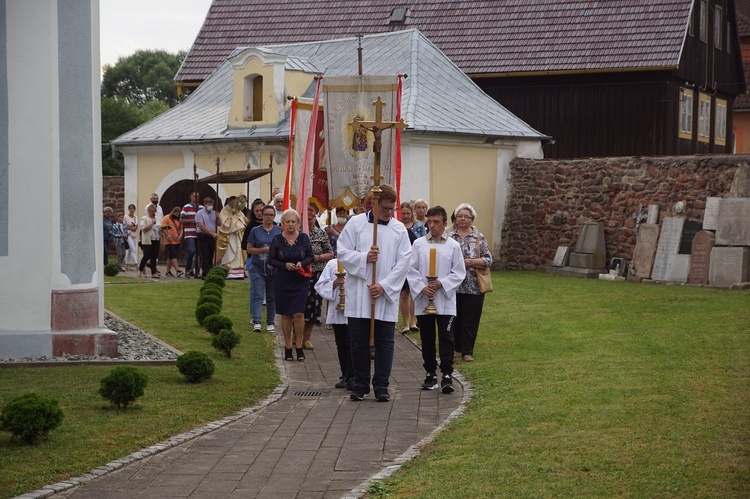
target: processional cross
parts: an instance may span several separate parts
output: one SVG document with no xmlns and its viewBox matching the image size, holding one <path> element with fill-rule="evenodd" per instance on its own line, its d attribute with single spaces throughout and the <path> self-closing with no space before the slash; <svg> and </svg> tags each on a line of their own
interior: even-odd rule
<svg viewBox="0 0 750 499">
<path fill-rule="evenodd" d="M 373 174 L 372 178 L 374 183 L 372 191 L 373 195 L 373 243 L 370 249 L 378 249 L 377 242 L 377 229 L 378 225 L 375 213 L 376 206 L 379 206 L 379 199 L 382 191 L 380 187 L 381 175 L 381 167 L 382 131 L 390 129 L 402 130 L 408 127 L 401 118 L 398 122 L 387 122 L 382 120 L 382 111 L 386 104 L 379 95 L 376 101 L 371 104 L 376 108 L 375 121 L 365 121 L 356 119 L 348 124 L 356 130 L 363 129 L 372 132 L 374 136 L 373 144 L 374 162 Z M 370 345 L 374 345 L 375 299 L 371 297 Z M 376 274 L 377 262 L 373 262 L 372 284 L 377 283 Z"/>
</svg>

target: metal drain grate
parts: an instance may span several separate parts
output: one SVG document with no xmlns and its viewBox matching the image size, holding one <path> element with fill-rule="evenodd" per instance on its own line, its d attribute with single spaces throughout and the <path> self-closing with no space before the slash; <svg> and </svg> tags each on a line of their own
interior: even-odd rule
<svg viewBox="0 0 750 499">
<path fill-rule="evenodd" d="M 303 397 L 319 397 L 327 395 L 327 393 L 323 391 L 313 390 L 305 390 L 301 391 L 298 391 L 294 392 L 295 397 L 296 396 Z"/>
</svg>

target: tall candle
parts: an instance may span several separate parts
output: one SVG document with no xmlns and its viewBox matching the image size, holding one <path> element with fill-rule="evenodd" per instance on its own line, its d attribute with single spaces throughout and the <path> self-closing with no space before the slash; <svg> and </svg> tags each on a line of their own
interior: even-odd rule
<svg viewBox="0 0 750 499">
<path fill-rule="evenodd" d="M 341 261 L 339 260 L 337 263 L 338 273 L 343 273 L 344 271 Z"/>
<path fill-rule="evenodd" d="M 429 270 L 429 275 L 432 276 L 436 276 L 436 248 L 432 247 L 434 248 L 430 248 Z"/>
</svg>

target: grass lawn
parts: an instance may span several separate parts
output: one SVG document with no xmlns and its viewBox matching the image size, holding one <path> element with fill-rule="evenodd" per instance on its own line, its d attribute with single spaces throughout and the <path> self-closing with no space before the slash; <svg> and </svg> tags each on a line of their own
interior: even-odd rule
<svg viewBox="0 0 750 499">
<path fill-rule="evenodd" d="M 526 272 L 494 273 L 495 292 L 487 296 L 473 364 L 458 363 L 459 369 L 473 382 L 475 393 L 466 413 L 445 431 L 423 454 L 391 479 L 370 488 L 390 497 L 446 497 L 459 493 L 466 497 L 580 497 L 603 496 L 648 497 L 750 497 L 750 292 L 581 280 Z"/>
<path fill-rule="evenodd" d="M 210 345 L 211 336 L 194 320 L 194 308 L 202 281 L 186 280 L 182 282 L 105 285 L 105 303 L 107 308 L 184 352 L 193 349 L 205 351 L 215 361 L 216 369 L 213 379 L 201 384 L 188 384 L 174 366 L 139 367 L 149 378 L 144 397 L 124 411 L 113 410 L 98 394 L 99 382 L 113 367 L 85 366 L 41 368 L 0 368 L 0 407 L 22 392 L 33 391 L 57 398 L 66 416 L 62 426 L 53 432 L 49 440 L 36 447 L 21 447 L 12 442 L 8 433 L 0 432 L 0 497 L 11 497 L 72 476 L 77 476 L 112 460 L 253 405 L 266 396 L 278 384 L 278 374 L 275 368 L 271 335 L 252 333 L 248 324 L 248 282 L 228 282 L 224 292 L 223 313 L 234 321 L 234 330 L 243 336 L 230 361 Z M 114 277 L 111 282 L 124 282 L 128 278 Z"/>
<path fill-rule="evenodd" d="M 390 497 L 548 497 L 552 496 L 703 497 L 750 497 L 750 293 L 685 287 L 639 285 L 566 278 L 526 272 L 502 272 L 493 274 L 495 292 L 487 296 L 473 364 L 457 363 L 476 391 L 466 413 L 449 427 L 417 459 L 392 478 L 372 488 Z M 201 282 L 107 285 L 105 290 L 106 307 L 182 350 L 199 349 L 209 353 L 218 365 L 213 381 L 193 386 L 183 381 L 174 367 L 142 368 L 150 377 L 145 397 L 123 413 L 112 409 L 96 394 L 100 379 L 111 369 L 106 367 L 0 369 L 0 406 L 19 393 L 33 390 L 58 397 L 67 418 L 50 440 L 35 448 L 18 447 L 0 432 L 0 497 L 12 496 L 84 472 L 113 459 L 231 413 L 264 397 L 277 383 L 270 335 L 250 334 L 247 322 L 247 283 L 227 282 L 223 311 L 233 319 L 244 340 L 228 361 L 210 347 L 210 339 L 191 315 Z"/>
</svg>

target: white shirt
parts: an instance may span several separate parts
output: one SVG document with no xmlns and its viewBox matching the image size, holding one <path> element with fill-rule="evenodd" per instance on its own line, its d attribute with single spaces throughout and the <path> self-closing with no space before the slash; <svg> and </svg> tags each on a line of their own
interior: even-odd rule
<svg viewBox="0 0 750 499">
<path fill-rule="evenodd" d="M 333 259 L 328 261 L 319 279 L 315 285 L 315 291 L 324 299 L 329 301 L 326 319 L 326 324 L 346 324 L 347 321 L 343 310 L 337 310 L 337 305 L 339 304 L 340 290 L 338 286 L 332 286 L 337 277 L 335 275 L 338 270 L 338 259 Z"/>
<path fill-rule="evenodd" d="M 156 209 L 157 209 L 156 214 L 156 220 L 160 221 L 164 219 L 162 218 L 164 217 L 162 208 L 157 202 Z M 144 215 L 148 215 L 148 207 L 152 205 L 151 201 L 144 207 Z"/>
<path fill-rule="evenodd" d="M 442 243 L 436 243 L 428 241 L 429 235 L 418 239 L 413 243 L 410 265 L 407 276 L 410 290 L 415 303 L 415 315 L 425 315 L 423 311 L 428 304 L 428 300 L 422 291 L 427 287 L 428 281 L 426 277 L 429 271 L 430 248 L 436 248 L 436 275 L 442 286 L 435 294 L 433 304 L 437 310 L 437 315 L 456 315 L 456 291 L 465 278 L 466 272 L 463 255 L 460 246 L 455 240 L 448 238 Z"/>
<path fill-rule="evenodd" d="M 367 262 L 367 254 L 372 246 L 373 234 L 373 224 L 368 222 L 367 214 L 360 214 L 350 219 L 342 231 L 337 243 L 338 258 L 347 272 L 345 285 L 346 299 L 345 316 L 353 318 L 371 318 L 371 299 L 368 288 L 372 281 L 372 272 L 373 264 Z M 376 281 L 384 288 L 384 294 L 375 301 L 375 319 L 388 322 L 397 322 L 398 313 L 399 295 L 406 277 L 412 250 L 406 228 L 400 221 L 392 218 L 387 225 L 378 225 L 377 241 L 380 253 L 376 268 Z"/>
</svg>

